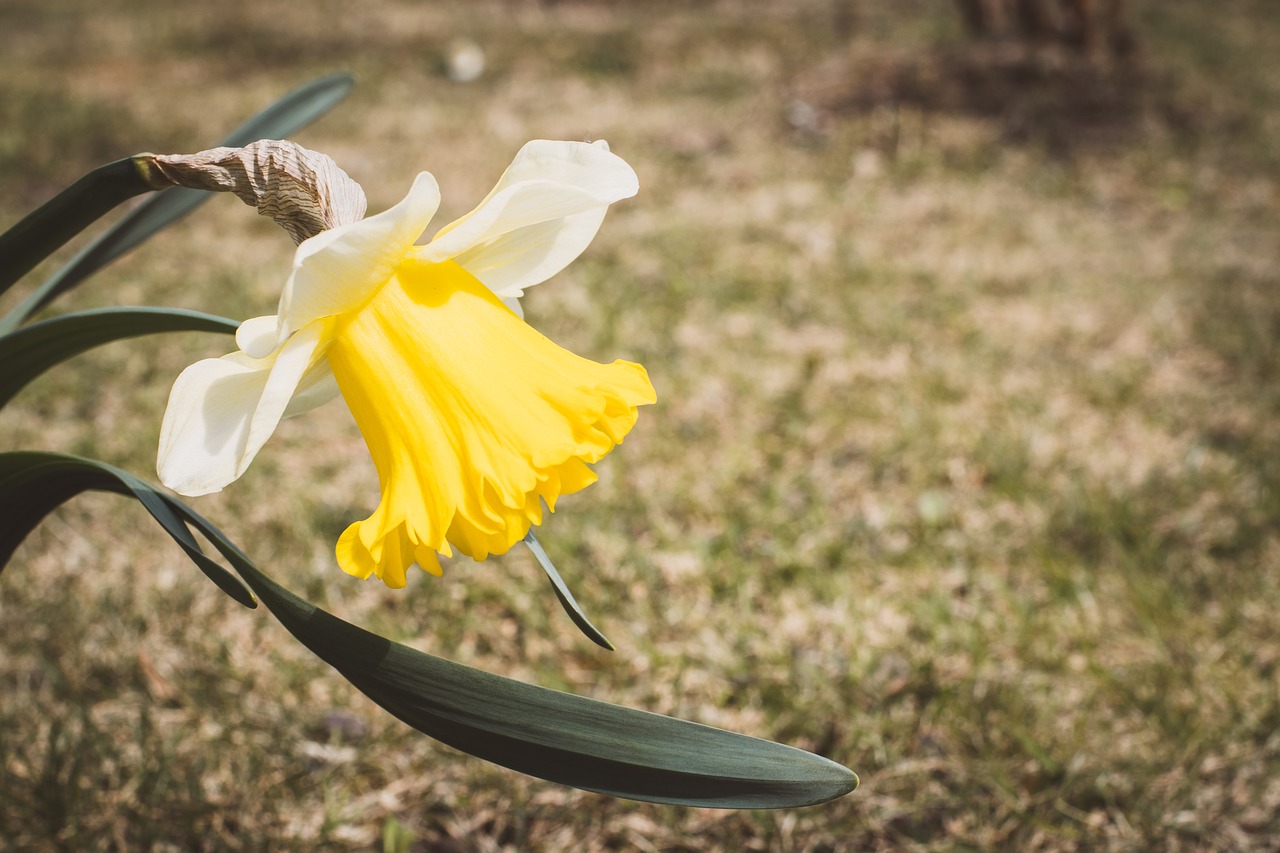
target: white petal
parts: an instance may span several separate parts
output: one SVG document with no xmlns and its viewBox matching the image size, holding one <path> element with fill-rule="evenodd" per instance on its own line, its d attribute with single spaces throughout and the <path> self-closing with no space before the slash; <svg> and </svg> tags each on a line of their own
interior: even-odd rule
<svg viewBox="0 0 1280 853">
<path fill-rule="evenodd" d="M 321 355 L 330 325 L 319 321 L 293 335 L 278 352 L 265 359 L 256 359 L 239 352 L 219 358 L 202 360 L 184 370 L 174 384 L 162 424 L 157 469 L 162 483 L 182 494 L 192 496 L 216 492 L 240 477 L 275 429 L 306 372 Z"/>
<path fill-rule="evenodd" d="M 265 388 L 271 368 L 239 352 L 217 359 L 206 359 L 189 366 L 177 379 L 171 392 L 161 429 L 157 468 L 161 482 L 181 494 L 200 495 L 218 491 L 240 475 L 239 465 L 247 440 L 248 424 Z"/>
<path fill-rule="evenodd" d="M 253 358 L 265 358 L 276 348 L 278 321 L 276 314 L 246 319 L 238 328 L 235 334 L 236 343 L 241 351 Z"/>
<path fill-rule="evenodd" d="M 631 167 L 601 144 L 538 140 L 525 144 L 493 190 L 473 211 L 441 230 L 430 244 L 418 250 L 419 257 L 432 262 L 455 259 L 501 296 L 516 296 L 522 289 L 545 280 L 578 256 L 593 238 L 609 204 L 636 194 L 639 182 Z"/>
<path fill-rule="evenodd" d="M 281 418 L 291 418 L 310 411 L 341 395 L 340 390 L 327 360 L 321 359 L 310 366 L 299 382 L 298 387 Z"/>
<path fill-rule="evenodd" d="M 515 314 L 522 319 L 524 318 L 524 314 L 523 307 L 516 296 L 502 298 L 503 303 Z"/>
<path fill-rule="evenodd" d="M 505 297 L 517 297 L 528 287 L 541 283 L 557 273 L 579 256 L 591 242 L 603 221 L 608 206 L 601 205 L 586 212 L 525 227 L 511 232 L 459 254 L 453 259 L 498 295 Z"/>
<path fill-rule="evenodd" d="M 297 249 L 292 271 L 280 299 L 278 341 L 283 341 L 291 334 L 314 320 L 349 310 L 363 303 L 387 280 L 423 232 L 439 205 L 440 195 L 438 185 L 430 173 L 419 173 L 407 197 L 380 214 L 318 234 L 304 241 Z"/>
</svg>

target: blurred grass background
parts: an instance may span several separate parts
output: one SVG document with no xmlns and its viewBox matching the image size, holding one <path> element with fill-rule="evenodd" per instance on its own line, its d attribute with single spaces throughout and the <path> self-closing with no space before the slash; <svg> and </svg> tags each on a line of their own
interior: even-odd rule
<svg viewBox="0 0 1280 853">
<path fill-rule="evenodd" d="M 468 4 L 234 1 L 220 4 L 7 0 L 0 8 L 0 220 L 3 227 L 95 165 L 139 151 L 191 152 L 211 145 L 246 116 L 310 77 L 345 68 L 359 78 L 351 99 L 295 139 L 331 155 L 367 189 L 374 212 L 400 199 L 419 169 L 435 172 L 446 195 L 440 223 L 471 208 L 528 138 L 606 139 L 641 175 L 641 195 L 616 207 L 587 255 L 525 300 L 528 319 L 564 346 L 597 359 L 632 358 L 647 365 L 660 396 L 590 490 L 568 499 L 538 534 L 617 653 L 601 653 L 574 630 L 526 553 L 451 566 L 398 592 L 344 577 L 331 558 L 336 535 L 373 506 L 377 480 L 352 420 L 339 403 L 284 425 L 241 482 L 195 504 L 281 581 L 346 618 L 432 653 L 511 676 L 796 744 L 858 770 L 862 789 L 827 806 L 781 813 L 673 809 L 606 799 L 528 779 L 437 746 L 380 711 L 293 641 L 266 613 L 244 611 L 210 586 L 134 504 L 99 494 L 76 499 L 33 534 L 0 581 L 0 846 L 15 850 L 1222 850 L 1267 849 L 1280 835 L 1280 440 L 1280 193 L 1280 9 L 1265 0 L 1125 5 L 1136 49 L 1123 54 L 968 35 L 954 5 L 931 2 L 483 2 Z M 151 478 L 161 412 L 172 380 L 188 362 L 226 351 L 228 339 L 184 334 L 110 345 L 51 372 L 0 414 L 2 446 L 86 453 Z M 167 304 L 248 317 L 272 311 L 293 247 L 275 226 L 224 196 L 56 305 Z M 447 75 L 451 44 L 470 38 L 488 60 L 475 82 Z"/>
</svg>

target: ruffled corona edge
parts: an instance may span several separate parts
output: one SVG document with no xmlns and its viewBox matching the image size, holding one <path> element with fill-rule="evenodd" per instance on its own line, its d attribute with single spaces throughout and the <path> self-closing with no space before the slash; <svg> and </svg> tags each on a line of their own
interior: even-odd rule
<svg viewBox="0 0 1280 853">
<path fill-rule="evenodd" d="M 382 500 L 371 516 L 348 527 L 337 543 L 337 558 L 344 571 L 360 577 L 375 575 L 392 587 L 405 586 L 407 568 L 415 563 L 432 574 L 442 573 L 436 553 L 451 554 L 450 544 L 476 560 L 504 552 L 542 520 L 543 504 L 553 511 L 558 497 L 580 490 L 597 479 L 589 467 L 618 445 L 637 421 L 637 406 L 654 402 L 655 394 L 643 366 L 622 360 L 603 365 L 560 348 L 517 317 L 482 284 L 455 263 L 406 262 L 372 301 L 348 318 L 327 352 L 334 374 L 367 443 L 379 474 Z"/>
</svg>

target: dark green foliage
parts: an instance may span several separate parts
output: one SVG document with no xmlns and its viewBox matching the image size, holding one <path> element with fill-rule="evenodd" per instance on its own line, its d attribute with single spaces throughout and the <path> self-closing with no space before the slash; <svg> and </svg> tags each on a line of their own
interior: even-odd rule
<svg viewBox="0 0 1280 853">
<path fill-rule="evenodd" d="M 127 473 L 95 461 L 54 454 L 0 453 L 0 514 L 7 522 L 0 532 L 0 567 L 32 528 L 55 507 L 85 490 L 104 490 L 133 496 L 214 582 L 240 602 L 252 607 L 252 597 L 220 566 L 203 554 L 187 527 L 188 523 L 210 540 L 269 609 L 294 636 L 390 713 L 422 732 L 463 751 L 528 774 L 604 794 L 667 804 L 721 808 L 785 808 L 825 802 L 856 788 L 857 776 L 832 761 L 794 748 L 717 729 L 518 682 L 428 655 L 358 628 L 302 600 L 271 580 L 216 528 L 184 504 L 152 488 Z"/>
</svg>

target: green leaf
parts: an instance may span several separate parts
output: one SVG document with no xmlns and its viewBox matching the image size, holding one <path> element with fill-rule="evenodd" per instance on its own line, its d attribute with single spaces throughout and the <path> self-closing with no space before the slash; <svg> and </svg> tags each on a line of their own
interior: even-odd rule
<svg viewBox="0 0 1280 853">
<path fill-rule="evenodd" d="M 99 490 L 132 496 L 141 502 L 150 514 L 211 580 L 232 598 L 250 608 L 257 607 L 253 596 L 230 572 L 202 552 L 199 545 L 168 498 L 143 481 L 126 472 L 101 462 L 59 454 L 18 451 L 0 453 L 0 558 L 1 572 L 19 544 L 53 509 L 85 490 Z"/>
<path fill-rule="evenodd" d="M 150 190 L 131 157 L 125 158 L 94 169 L 6 231 L 0 235 L 0 294 L 4 293 L 18 280 L 43 260 L 103 215 L 127 199 Z"/>
<path fill-rule="evenodd" d="M 0 237 L 0 293 L 63 243 L 120 202 L 147 189 L 129 158 L 94 171 Z M 128 252 L 165 227 L 180 219 L 209 197 L 208 192 L 183 188 L 171 188 L 153 195 L 112 226 L 37 289 L 0 322 L 0 334 L 14 330 L 36 312 L 111 261 Z M 262 138 L 283 138 L 306 126 L 341 101 L 355 84 L 350 74 L 336 74 L 319 78 L 287 94 L 233 131 L 219 145 L 238 148 Z M 66 233 L 54 244 L 34 238 L 55 227 Z M 78 186 L 105 168 L 116 183 L 105 184 L 107 177 L 99 176 L 91 189 Z M 88 201 L 97 202 L 63 226 L 63 217 Z M 12 266 L 11 253 L 23 254 L 25 265 Z M 27 240 L 9 235 L 20 229 L 27 235 Z M 27 241 L 38 243 L 38 249 L 24 248 Z M 46 214 L 45 209 L 57 203 L 56 209 Z"/>
<path fill-rule="evenodd" d="M 551 582 L 556 595 L 562 606 L 576 626 L 590 639 L 598 645 L 610 651 L 614 651 L 615 647 L 588 619 L 531 529 L 523 539 Z"/>
<path fill-rule="evenodd" d="M 0 374 L 0 407 L 6 404 L 17 392 L 47 369 L 90 348 L 116 340 L 160 332 L 205 331 L 234 334 L 238 325 L 236 321 L 214 315 L 187 310 L 149 307 L 122 307 L 92 310 L 64 315 L 29 325 L 0 338 L 0 363 L 6 367 Z"/>
<path fill-rule="evenodd" d="M 675 805 L 722 808 L 781 808 L 817 804 L 848 793 L 857 785 L 857 776 L 837 763 L 795 748 L 693 723 L 514 681 L 428 655 L 356 627 L 299 598 L 270 579 L 219 534 L 209 537 L 275 617 L 299 640 L 383 708 L 416 729 L 466 753 L 544 779 L 608 795 Z M 202 519 L 187 508 L 187 521 L 204 532 Z"/>
<path fill-rule="evenodd" d="M 229 147 L 242 147 L 260 139 L 278 139 L 283 138 L 305 127 L 330 110 L 345 98 L 354 86 L 354 79 L 349 73 L 335 73 L 315 79 L 288 93 L 235 129 L 219 145 Z"/>
<path fill-rule="evenodd" d="M 155 490 L 139 493 L 139 480 L 100 463 L 49 453 L 0 454 L 0 509 L 12 511 L 8 473 L 26 467 L 61 466 L 60 492 L 64 499 L 87 487 L 134 494 L 160 520 L 153 504 L 157 501 L 206 536 L 289 632 L 382 707 L 416 729 L 462 751 L 540 778 L 609 795 L 676 805 L 725 808 L 781 808 L 816 804 L 844 795 L 857 787 L 857 777 L 843 766 L 802 750 L 693 723 L 517 682 L 422 653 L 356 627 L 295 596 L 265 575 L 222 533 L 185 504 Z M 7 528 L 0 531 L 0 560 L 7 559 L 6 540 L 15 538 Z"/>
</svg>

